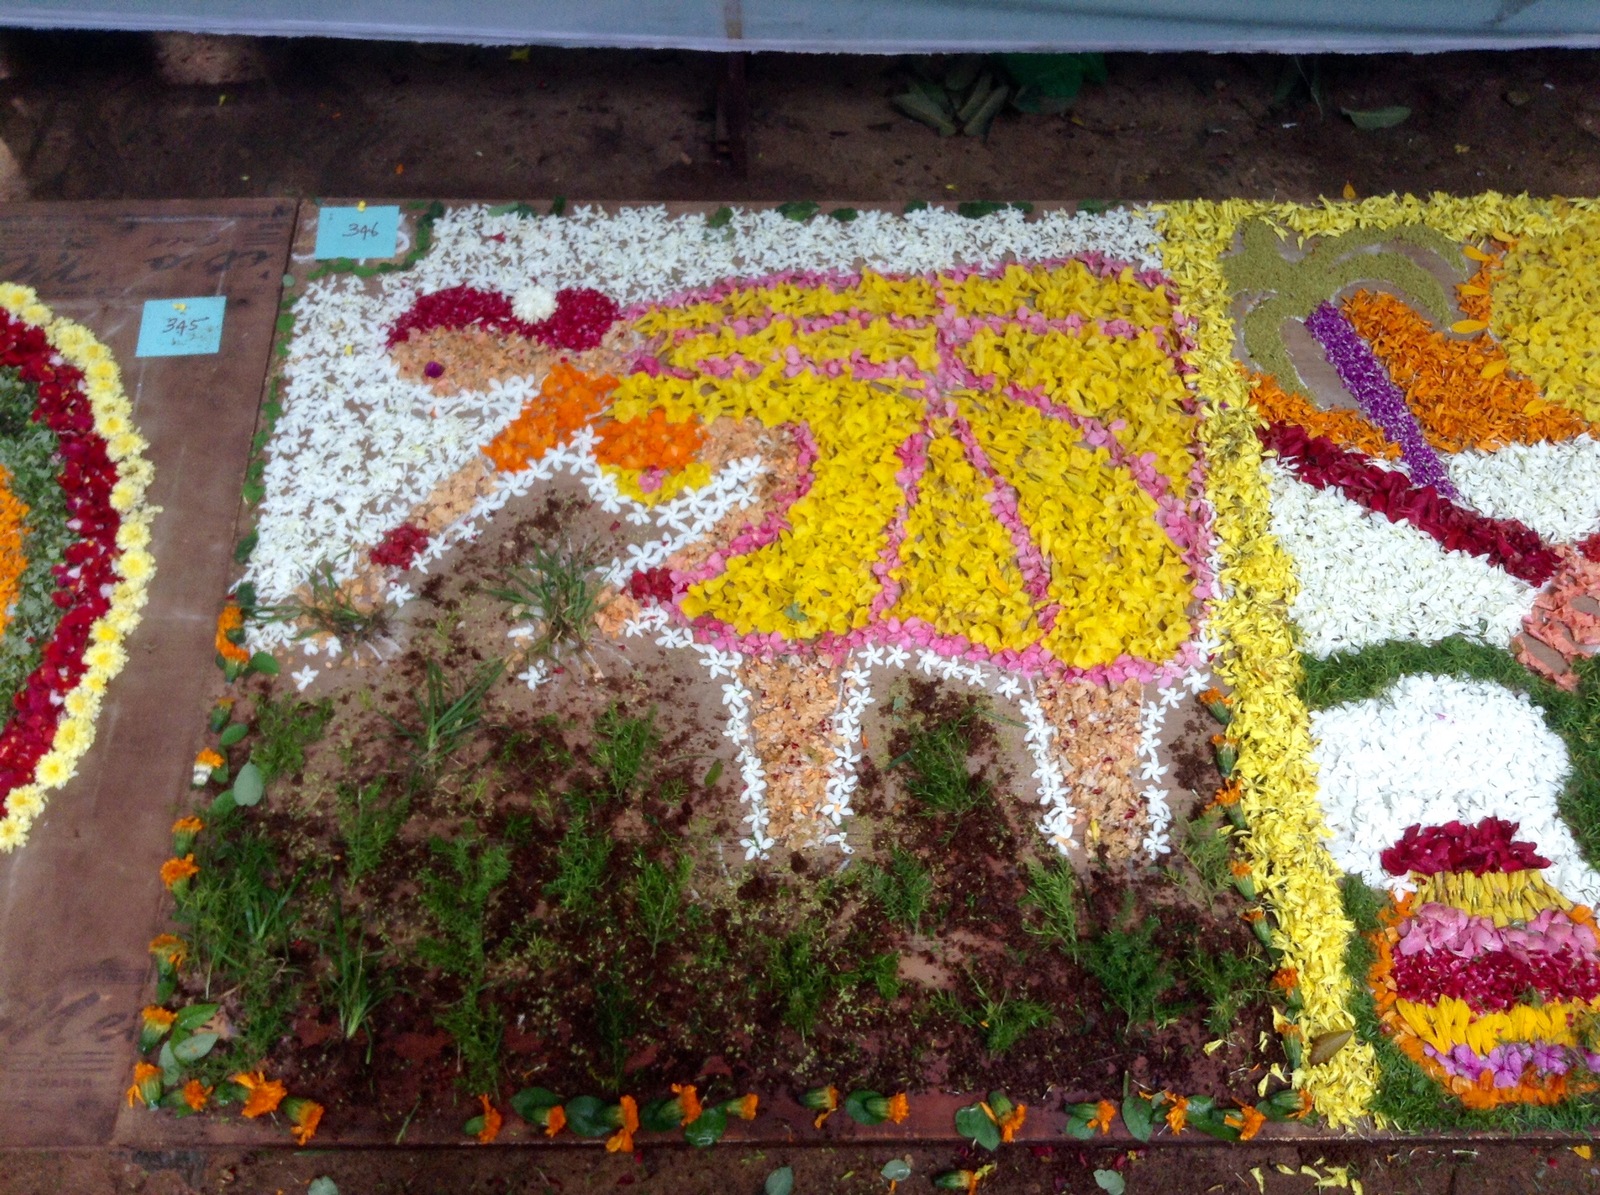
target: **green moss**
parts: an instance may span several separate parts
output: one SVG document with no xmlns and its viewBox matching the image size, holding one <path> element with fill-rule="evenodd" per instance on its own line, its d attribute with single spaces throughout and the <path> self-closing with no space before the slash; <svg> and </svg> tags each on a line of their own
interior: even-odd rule
<svg viewBox="0 0 1600 1195">
<path fill-rule="evenodd" d="M 1312 398 L 1289 354 L 1281 331 L 1285 320 L 1306 318 L 1319 304 L 1330 299 L 1342 289 L 1366 281 L 1388 284 L 1419 306 L 1441 327 L 1451 322 L 1452 303 L 1442 284 L 1425 268 L 1400 251 L 1367 252 L 1375 245 L 1399 242 L 1435 255 L 1459 272 L 1465 269 L 1460 247 L 1436 231 L 1423 225 L 1360 229 L 1318 241 L 1301 259 L 1290 261 L 1280 250 L 1281 231 L 1261 218 L 1243 224 L 1241 249 L 1223 262 L 1224 274 L 1233 297 L 1268 296 L 1253 304 L 1241 320 L 1245 347 L 1258 366 L 1273 375 L 1286 390 Z"/>
</svg>

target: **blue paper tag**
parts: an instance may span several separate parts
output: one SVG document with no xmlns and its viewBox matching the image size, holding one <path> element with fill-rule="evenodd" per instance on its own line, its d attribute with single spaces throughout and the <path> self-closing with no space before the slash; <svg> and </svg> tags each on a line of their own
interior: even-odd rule
<svg viewBox="0 0 1600 1195">
<path fill-rule="evenodd" d="M 398 249 L 399 207 L 390 206 L 347 207 L 324 207 L 319 210 L 314 257 L 320 259 L 344 258 L 357 260 L 393 257 Z"/>
<path fill-rule="evenodd" d="M 226 301 L 221 295 L 177 299 L 147 300 L 144 305 L 136 352 L 136 357 L 151 357 L 216 354 L 220 349 Z"/>
</svg>

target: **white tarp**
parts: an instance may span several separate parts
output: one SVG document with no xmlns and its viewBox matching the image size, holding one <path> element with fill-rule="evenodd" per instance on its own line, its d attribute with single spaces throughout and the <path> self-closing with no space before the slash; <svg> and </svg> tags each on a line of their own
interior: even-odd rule
<svg viewBox="0 0 1600 1195">
<path fill-rule="evenodd" d="M 160 30 L 267 35 L 305 35 L 472 43 L 894 53 L 950 50 L 1430 51 L 1454 49 L 1600 45 L 1600 3 L 1595 0 L 336 0 L 0 0 L 0 27 Z"/>
</svg>

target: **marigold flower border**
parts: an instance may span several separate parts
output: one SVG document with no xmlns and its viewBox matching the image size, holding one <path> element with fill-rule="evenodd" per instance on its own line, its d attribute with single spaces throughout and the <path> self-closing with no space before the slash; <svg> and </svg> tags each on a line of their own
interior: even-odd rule
<svg viewBox="0 0 1600 1195">
<path fill-rule="evenodd" d="M 1490 193 L 1473 196 L 1389 196 L 1316 206 L 1243 200 L 1182 202 L 1158 206 L 1166 269 L 1198 323 L 1194 356 L 1206 412 L 1202 432 L 1210 465 L 1207 482 L 1221 558 L 1222 594 L 1213 610 L 1214 625 L 1226 646 L 1215 670 L 1236 692 L 1233 732 L 1240 742 L 1237 774 L 1247 826 L 1241 844 L 1254 880 L 1275 918 L 1274 943 L 1301 978 L 1304 1007 L 1286 1031 L 1308 1041 L 1355 1027 L 1343 954 L 1354 927 L 1344 911 L 1339 886 L 1341 871 L 1322 842 L 1329 834 L 1317 796 L 1308 711 L 1296 693 L 1301 670 L 1288 610 L 1297 589 L 1293 562 L 1270 533 L 1270 512 L 1247 382 L 1233 355 L 1236 335 L 1221 264 L 1244 220 L 1263 216 L 1297 239 L 1420 222 L 1459 240 L 1559 232 L 1580 214 L 1600 209 L 1596 201 L 1541 200 Z M 1351 1125 L 1368 1112 L 1378 1086 L 1373 1047 L 1354 1038 L 1325 1062 L 1296 1069 L 1295 1084 L 1308 1090 L 1318 1111 L 1333 1125 Z"/>
<path fill-rule="evenodd" d="M 92 625 L 85 657 L 104 645 L 78 682 L 63 698 L 63 716 L 56 726 L 50 749 L 38 761 L 32 781 L 3 795 L 4 816 L 0 816 L 0 853 L 9 853 L 22 845 L 52 791 L 66 785 L 76 773 L 77 765 L 91 747 L 106 686 L 126 664 L 125 638 L 138 626 L 156 566 L 149 549 L 151 523 L 159 509 L 144 502 L 155 471 L 144 455 L 149 443 L 132 428 L 132 409 L 111 351 L 84 326 L 54 314 L 31 287 L 0 282 L 0 309 L 24 323 L 42 330 L 49 344 L 67 363 L 84 374 L 82 386 L 94 417 L 95 431 L 103 440 L 118 477 L 109 502 L 121 519 L 113 568 L 117 579 L 108 608 Z"/>
</svg>

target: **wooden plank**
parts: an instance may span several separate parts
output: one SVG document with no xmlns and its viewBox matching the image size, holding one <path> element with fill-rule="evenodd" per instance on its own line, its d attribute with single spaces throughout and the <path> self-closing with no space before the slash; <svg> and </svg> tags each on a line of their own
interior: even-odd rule
<svg viewBox="0 0 1600 1195">
<path fill-rule="evenodd" d="M 165 906 L 156 871 L 170 850 L 169 825 L 190 771 L 186 751 L 201 730 L 213 667 L 211 643 L 215 613 L 228 579 L 243 472 L 253 435 L 297 205 L 292 201 L 252 200 L 108 204 L 23 204 L 0 207 L 0 279 L 32 285 L 55 312 L 83 323 L 112 348 L 157 473 L 148 500 L 164 510 L 155 521 L 152 548 L 158 565 L 143 623 L 128 642 L 130 663 L 109 689 L 95 744 L 71 785 L 55 794 L 22 849 L 0 860 L 0 1146 L 88 1145 L 108 1142 L 134 1060 L 133 1039 L 150 972 L 147 943 L 158 929 Z M 134 352 L 144 300 L 221 294 L 228 299 L 221 352 L 210 356 L 135 359 Z"/>
</svg>

